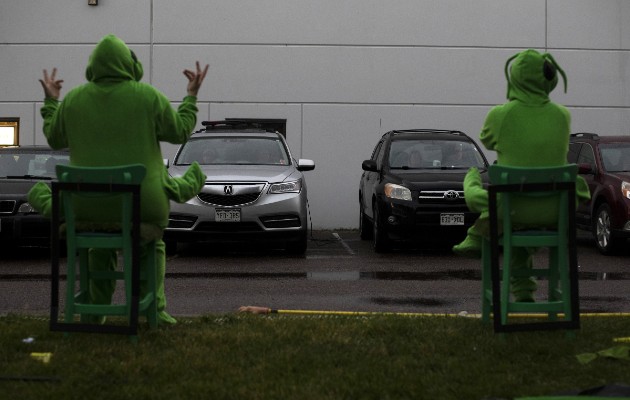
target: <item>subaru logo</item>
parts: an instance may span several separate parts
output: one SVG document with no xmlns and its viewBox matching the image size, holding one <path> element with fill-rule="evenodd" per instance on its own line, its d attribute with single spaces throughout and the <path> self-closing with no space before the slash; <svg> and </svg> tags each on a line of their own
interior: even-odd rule
<svg viewBox="0 0 630 400">
<path fill-rule="evenodd" d="M 223 190 L 225 195 L 232 195 L 233 193 L 233 186 L 231 185 L 225 185 Z"/>
<path fill-rule="evenodd" d="M 458 192 L 454 190 L 449 190 L 444 193 L 444 198 L 448 200 L 454 200 L 459 198 L 460 197 Z"/>
</svg>

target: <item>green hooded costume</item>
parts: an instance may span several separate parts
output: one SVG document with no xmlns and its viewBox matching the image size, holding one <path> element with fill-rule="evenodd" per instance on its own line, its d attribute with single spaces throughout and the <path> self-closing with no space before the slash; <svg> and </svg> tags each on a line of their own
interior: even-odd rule
<svg viewBox="0 0 630 400">
<path fill-rule="evenodd" d="M 497 165 L 503 165 L 525 167 L 546 167 L 566 165 L 570 134 L 570 112 L 563 106 L 549 100 L 549 94 L 558 84 L 558 72 L 563 76 L 566 92 L 566 76 L 550 54 L 529 49 L 512 56 L 506 63 L 505 72 L 508 83 L 507 103 L 496 106 L 489 111 L 480 135 L 480 140 L 488 150 L 497 151 Z M 464 182 L 465 199 L 470 210 L 482 214 L 469 230 L 467 238 L 461 243 L 453 247 L 454 252 L 461 255 L 480 257 L 482 235 L 488 236 L 488 195 L 482 184 L 481 177 L 477 169 L 471 169 L 466 176 Z M 553 211 L 523 205 L 512 210 L 516 219 L 523 227 L 544 225 L 556 218 L 548 214 Z M 512 281 L 512 291 L 518 301 L 533 301 L 533 292 L 537 287 L 534 279 L 525 279 Z M 512 261 L 513 268 L 532 268 L 532 255 L 536 250 L 515 249 Z M 588 186 L 580 176 L 577 182 L 577 200 L 585 200 L 590 197 Z"/>
<path fill-rule="evenodd" d="M 166 304 L 164 293 L 165 247 L 160 234 L 168 224 L 169 198 L 179 202 L 185 201 L 197 194 L 203 185 L 205 177 L 196 163 L 192 165 L 184 176 L 176 179 L 169 177 L 164 165 L 159 141 L 177 144 L 187 141 L 196 124 L 196 96 L 186 96 L 177 110 L 172 109 L 169 99 L 151 85 L 139 82 L 143 75 L 142 65 L 123 41 L 113 35 L 106 35 L 96 46 L 90 57 L 86 71 L 87 83 L 71 90 L 61 102 L 52 98 L 46 98 L 40 113 L 44 120 L 43 130 L 49 144 L 53 149 L 70 148 L 70 165 L 100 167 L 140 163 L 146 167 L 146 176 L 141 186 L 141 219 L 143 223 L 155 226 L 160 235 L 157 244 L 158 276 L 158 310 L 161 321 L 175 323 L 174 319 L 164 311 Z M 76 204 L 75 212 L 79 218 L 96 223 L 118 220 L 117 209 L 106 205 L 96 208 L 89 203 Z M 50 213 L 50 190 L 46 184 L 41 183 L 34 186 L 29 195 L 29 200 L 33 206 L 45 215 Z M 94 270 L 115 269 L 117 262 L 116 251 L 94 250 L 90 252 L 90 268 Z M 115 285 L 106 282 L 90 285 L 91 301 L 98 304 L 110 304 Z M 144 264 L 146 251 L 144 247 L 141 252 L 141 259 Z"/>
</svg>

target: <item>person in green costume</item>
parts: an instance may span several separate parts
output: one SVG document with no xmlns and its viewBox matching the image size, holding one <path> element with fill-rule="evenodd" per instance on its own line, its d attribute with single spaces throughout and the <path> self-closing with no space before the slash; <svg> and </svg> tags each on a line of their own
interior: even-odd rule
<svg viewBox="0 0 630 400">
<path fill-rule="evenodd" d="M 168 98 L 151 85 L 139 82 L 144 74 L 142 64 L 124 42 L 114 35 L 106 35 L 98 43 L 90 56 L 86 71 L 87 83 L 73 89 L 59 102 L 62 80 L 56 80 L 56 67 L 50 75 L 44 69 L 44 79 L 40 81 L 45 93 L 45 100 L 41 112 L 44 121 L 43 132 L 50 146 L 55 149 L 70 148 L 70 165 L 94 167 L 103 167 L 139 163 L 146 167 L 146 176 L 141 185 L 141 222 L 158 227 L 160 235 L 157 242 L 158 282 L 157 306 L 159 322 L 177 323 L 165 310 L 166 302 L 164 293 L 165 245 L 161 238 L 161 233 L 168 223 L 169 199 L 184 201 L 198 193 L 204 183 L 205 177 L 196 163 L 192 165 L 184 176 L 176 179 L 169 177 L 163 163 L 160 141 L 179 144 L 187 141 L 196 124 L 197 94 L 209 68 L 207 64 L 203 70 L 196 61 L 196 71 L 184 70 L 184 74 L 188 80 L 187 93 L 177 110 L 173 109 Z M 117 261 L 116 251 L 91 249 L 89 257 L 90 270 L 116 269 Z M 115 210 L 102 207 L 95 209 L 89 204 L 77 204 L 76 213 L 87 217 L 91 222 L 100 223 L 118 219 Z M 110 304 L 115 287 L 113 282 L 90 283 L 91 301 L 96 304 Z M 29 199 L 35 208 L 45 213 L 49 211 L 50 192 L 46 185 L 38 184 L 31 189 Z M 146 262 L 146 249 L 141 249 L 141 262 Z"/>
<path fill-rule="evenodd" d="M 548 95 L 558 84 L 558 72 L 562 76 L 566 93 L 566 75 L 549 53 L 540 53 L 532 48 L 516 54 L 508 59 L 505 66 L 505 74 L 508 82 L 507 103 L 493 107 L 487 115 L 479 138 L 487 150 L 497 151 L 497 165 L 524 167 L 548 167 L 566 165 L 570 134 L 570 113 L 565 107 L 550 100 Z M 480 217 L 470 229 L 464 241 L 454 246 L 453 250 L 456 254 L 477 258 L 481 257 L 481 248 L 482 236 L 488 236 L 488 193 L 483 187 L 479 171 L 475 168 L 470 168 L 464 180 L 464 192 L 467 205 L 471 211 L 480 213 Z M 511 289 L 516 301 L 534 301 L 533 292 L 538 288 L 534 278 L 522 278 L 511 281 Z M 519 214 L 516 219 L 526 222 L 524 226 L 534 226 L 550 219 L 545 210 L 525 207 L 512 211 Z M 532 256 L 536 249 L 516 248 L 511 261 L 513 269 L 532 268 Z M 587 184 L 582 178 L 578 177 L 576 189 L 578 201 L 587 200 L 590 196 Z"/>
</svg>

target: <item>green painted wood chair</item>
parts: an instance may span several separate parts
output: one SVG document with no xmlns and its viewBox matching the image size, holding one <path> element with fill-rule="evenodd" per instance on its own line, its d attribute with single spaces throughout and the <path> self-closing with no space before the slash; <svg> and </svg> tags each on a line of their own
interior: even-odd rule
<svg viewBox="0 0 630 400">
<path fill-rule="evenodd" d="M 133 338 L 137 338 L 139 314 L 145 316 L 151 328 L 157 327 L 155 242 L 162 232 L 140 223 L 140 185 L 146 173 L 145 167 L 140 164 L 130 165 L 102 168 L 81 167 L 57 165 L 58 182 L 52 182 L 52 275 L 51 330 L 70 332 L 116 333 L 129 335 Z M 91 304 L 89 296 L 89 283 L 94 280 L 122 281 L 124 288 L 124 301 L 110 304 Z M 120 252 L 122 263 L 116 271 L 90 271 L 88 264 L 88 249 L 113 249 Z M 63 322 L 59 322 L 59 237 L 64 235 L 67 248 L 67 279 Z M 97 218 L 91 219 L 90 213 L 84 210 L 85 205 L 90 210 L 103 206 L 109 210 L 118 209 L 121 218 L 117 221 L 101 221 Z M 140 267 L 140 244 L 147 245 L 148 265 Z M 140 298 L 140 281 L 145 281 L 146 293 Z M 125 318 L 112 318 L 118 323 L 102 323 L 109 316 Z"/>
<path fill-rule="evenodd" d="M 482 321 L 489 321 L 492 313 L 495 332 L 505 332 L 523 330 L 579 329 L 579 310 L 575 216 L 575 184 L 578 166 L 571 164 L 562 167 L 542 168 L 522 168 L 493 165 L 489 168 L 490 184 L 488 188 L 490 219 L 490 237 L 483 240 L 482 255 Z M 516 301 L 510 294 L 511 279 L 515 277 L 527 278 L 531 276 L 546 278 L 548 284 L 547 297 L 533 302 Z M 519 272 L 512 269 L 510 261 L 516 247 L 533 248 L 548 248 L 547 265 L 533 265 L 533 269 Z M 518 221 L 518 209 L 541 210 L 539 221 Z M 519 323 L 514 321 L 517 314 L 521 316 L 542 318 L 521 318 Z"/>
</svg>

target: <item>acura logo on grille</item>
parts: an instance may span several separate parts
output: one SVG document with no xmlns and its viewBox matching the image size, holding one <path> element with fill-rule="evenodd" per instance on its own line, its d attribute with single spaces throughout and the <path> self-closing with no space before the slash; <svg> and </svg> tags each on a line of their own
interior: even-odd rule
<svg viewBox="0 0 630 400">
<path fill-rule="evenodd" d="M 223 190 L 225 195 L 232 195 L 233 193 L 233 186 L 231 185 L 225 185 Z"/>
<path fill-rule="evenodd" d="M 450 190 L 444 193 L 444 198 L 450 200 L 458 199 L 460 197 L 458 192 L 453 190 Z"/>
</svg>

